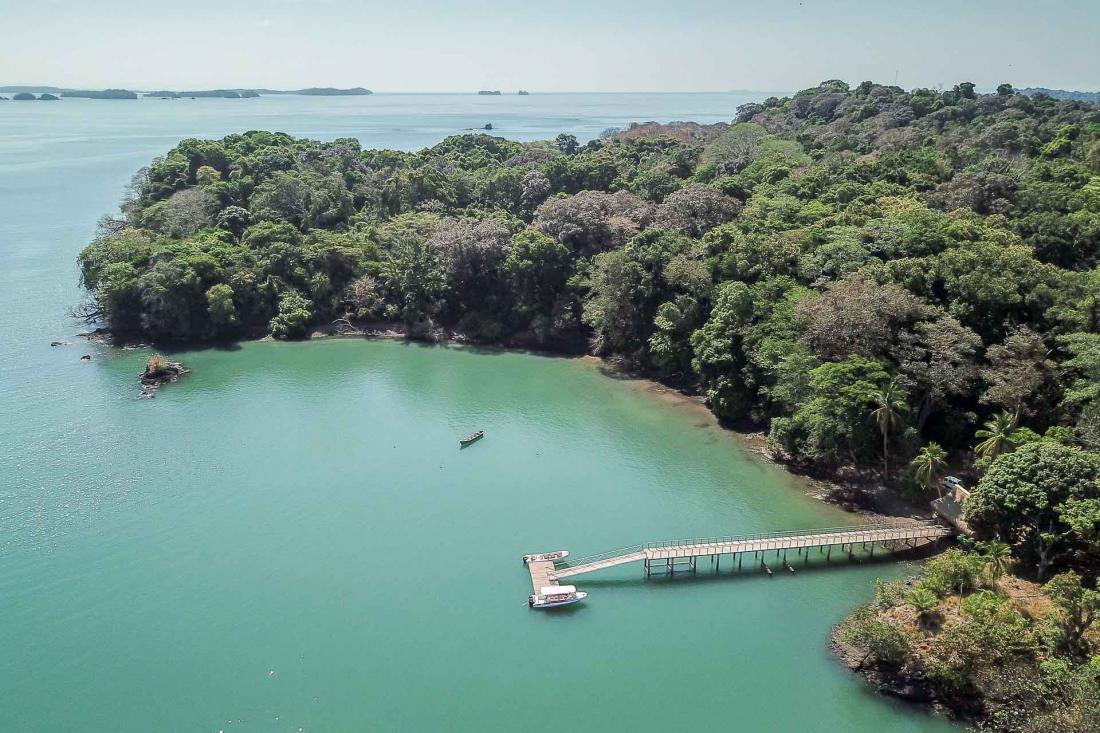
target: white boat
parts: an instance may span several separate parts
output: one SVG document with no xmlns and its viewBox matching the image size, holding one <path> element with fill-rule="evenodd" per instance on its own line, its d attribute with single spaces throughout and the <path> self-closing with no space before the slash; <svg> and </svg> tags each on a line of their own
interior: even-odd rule
<svg viewBox="0 0 1100 733">
<path fill-rule="evenodd" d="M 523 562 L 525 565 L 534 561 L 557 561 L 568 557 L 569 553 L 568 551 L 563 550 L 561 551 L 557 551 L 544 553 L 530 554 L 525 554 L 523 557 Z"/>
<path fill-rule="evenodd" d="M 583 600 L 589 595 L 585 592 L 577 590 L 575 586 L 569 585 L 542 586 L 539 593 L 530 595 L 528 601 L 531 608 L 548 608 L 567 605 Z"/>
</svg>

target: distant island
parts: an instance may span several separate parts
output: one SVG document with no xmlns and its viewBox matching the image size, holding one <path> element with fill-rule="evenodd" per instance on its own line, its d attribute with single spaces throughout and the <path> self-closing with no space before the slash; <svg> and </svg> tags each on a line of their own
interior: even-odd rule
<svg viewBox="0 0 1100 733">
<path fill-rule="evenodd" d="M 310 96 L 363 96 L 373 94 L 371 90 L 361 87 L 343 89 L 328 87 L 315 87 L 289 91 L 265 90 L 258 90 L 264 94 L 296 94 Z"/>
<path fill-rule="evenodd" d="M 1029 96 L 1033 96 L 1037 94 L 1044 94 L 1055 99 L 1091 102 L 1100 102 L 1100 92 L 1070 91 L 1072 90 L 1053 89 L 1038 87 L 1030 87 L 1017 90 L 1021 93 Z"/>
<path fill-rule="evenodd" d="M 16 101 L 55 101 L 61 98 L 51 93 L 43 93 L 38 96 L 28 92 L 21 92 L 13 95 L 12 99 Z"/>
<path fill-rule="evenodd" d="M 253 98 L 260 97 L 259 93 L 253 90 L 217 89 L 213 90 L 204 90 L 182 91 L 177 92 L 171 91 L 164 91 L 146 92 L 142 95 L 146 97 L 169 98 L 219 98 L 232 99 Z"/>
<path fill-rule="evenodd" d="M 502 91 L 497 90 L 480 90 L 477 95 L 490 96 L 500 96 Z"/>
<path fill-rule="evenodd" d="M 78 90 L 65 91 L 61 93 L 61 97 L 72 98 L 111 99 L 137 99 L 138 95 L 135 92 L 123 89 L 107 89 L 100 91 Z"/>
<path fill-rule="evenodd" d="M 63 88 L 51 86 L 0 86 L 0 93 L 14 93 L 13 99 L 56 99 L 60 97 L 98 99 L 136 99 L 140 97 L 163 98 L 220 98 L 233 99 L 254 98 L 264 95 L 344 96 L 355 96 L 372 95 L 372 91 L 362 87 L 347 88 L 315 87 L 291 90 L 257 89 L 246 89 L 242 88 L 181 91 L 134 91 L 126 89 L 84 90 Z"/>
<path fill-rule="evenodd" d="M 529 92 L 525 90 L 519 90 L 516 94 L 523 96 L 529 95 Z"/>
<path fill-rule="evenodd" d="M 22 93 L 27 92 L 32 93 L 36 92 L 41 93 L 48 93 L 59 94 L 67 90 L 62 88 L 49 86 L 9 85 L 11 86 L 0 86 L 0 93 Z"/>
<path fill-rule="evenodd" d="M 343 89 L 330 87 L 313 87 L 293 90 L 258 89 L 223 89 L 173 92 L 167 91 L 146 92 L 144 96 L 153 97 L 181 98 L 192 97 L 237 98 L 253 98 L 266 95 L 338 96 L 362 96 L 374 94 L 371 90 L 361 87 Z"/>
</svg>

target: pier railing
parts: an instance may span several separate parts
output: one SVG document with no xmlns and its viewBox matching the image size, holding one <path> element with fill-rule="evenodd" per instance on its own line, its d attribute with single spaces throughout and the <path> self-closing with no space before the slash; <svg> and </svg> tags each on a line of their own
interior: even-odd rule
<svg viewBox="0 0 1100 733">
<path fill-rule="evenodd" d="M 656 541 L 628 546 L 582 557 L 555 561 L 555 569 L 559 570 L 591 564 L 648 550 L 666 549 L 691 546 L 718 545 L 767 540 L 795 539 L 802 537 L 825 535 L 847 535 L 846 542 L 862 542 L 861 536 L 867 536 L 867 541 L 872 541 L 874 534 L 890 530 L 919 530 L 924 528 L 931 529 L 940 525 L 933 521 L 909 521 L 905 522 L 878 522 L 865 524 L 797 530 L 786 530 L 767 532 Z"/>
<path fill-rule="evenodd" d="M 568 559 L 559 560 L 555 562 L 555 569 L 561 569 L 600 562 L 614 558 L 632 554 L 644 551 L 648 547 L 644 544 L 635 544 L 608 551 L 585 556 L 571 561 Z"/>
<path fill-rule="evenodd" d="M 918 529 L 922 527 L 936 525 L 931 521 L 921 522 L 891 523 L 885 522 L 812 529 L 779 531 L 710 537 L 654 541 L 645 544 L 645 549 L 663 549 L 676 547 L 715 544 L 727 544 L 750 541 L 793 538 L 820 535 L 872 533 L 887 530 L 897 530 Z"/>
</svg>

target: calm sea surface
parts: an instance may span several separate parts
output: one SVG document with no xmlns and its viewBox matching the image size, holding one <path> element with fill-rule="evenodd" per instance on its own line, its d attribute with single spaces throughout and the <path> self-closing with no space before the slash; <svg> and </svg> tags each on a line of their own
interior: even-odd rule
<svg viewBox="0 0 1100 733">
<path fill-rule="evenodd" d="M 805 498 L 787 475 L 753 460 L 694 409 L 670 405 L 584 361 L 493 351 L 346 340 L 291 344 L 261 343 L 178 354 L 194 373 L 149 401 L 136 400 L 135 378 L 147 353 L 88 345 L 64 311 L 80 298 L 75 257 L 100 215 L 113 210 L 130 173 L 183 138 L 269 128 L 321 139 L 357 136 L 365 147 L 417 148 L 490 121 L 499 135 L 528 141 L 570 131 L 583 140 L 633 120 L 728 120 L 750 94 L 532 96 L 383 95 L 361 98 L 275 97 L 247 100 L 0 102 L 0 691 L 0 729 L 7 731 L 252 731 L 463 730 L 902 732 L 954 730 L 946 723 L 877 698 L 828 655 L 828 628 L 869 595 L 872 577 L 906 573 L 903 566 L 842 565 L 769 579 L 756 573 L 716 577 L 704 562 L 697 577 L 645 581 L 634 565 L 579 580 L 590 600 L 561 614 L 530 611 L 521 553 L 562 548 L 583 554 L 654 539 L 848 523 L 846 516 Z M 486 440 L 460 453 L 456 438 L 480 427 Z"/>
</svg>

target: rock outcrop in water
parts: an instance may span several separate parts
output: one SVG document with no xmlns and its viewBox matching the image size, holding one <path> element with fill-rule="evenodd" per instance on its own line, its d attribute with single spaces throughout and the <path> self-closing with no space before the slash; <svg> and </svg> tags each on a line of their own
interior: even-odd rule
<svg viewBox="0 0 1100 733">
<path fill-rule="evenodd" d="M 181 376 L 190 372 L 181 363 L 169 361 L 159 355 L 153 355 L 148 359 L 145 370 L 139 380 L 143 387 L 143 392 L 158 388 L 163 385 L 175 381 Z"/>
</svg>

